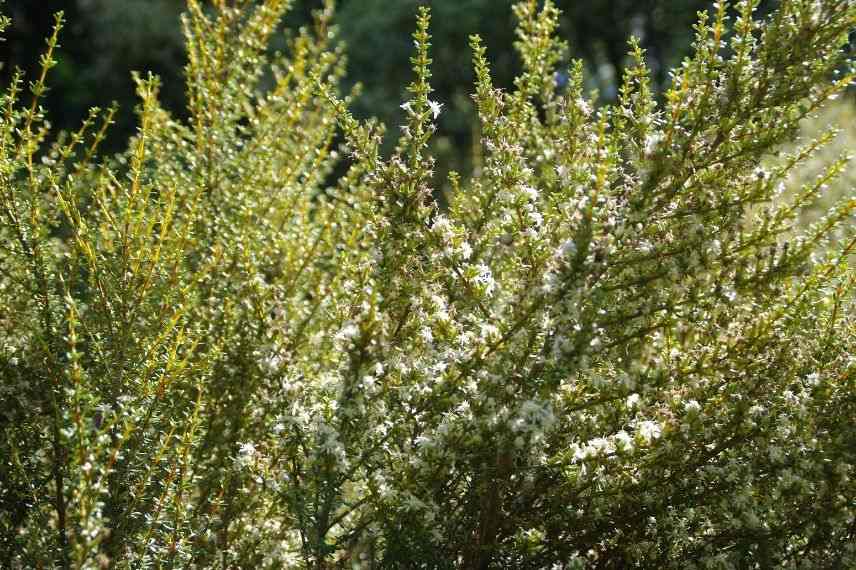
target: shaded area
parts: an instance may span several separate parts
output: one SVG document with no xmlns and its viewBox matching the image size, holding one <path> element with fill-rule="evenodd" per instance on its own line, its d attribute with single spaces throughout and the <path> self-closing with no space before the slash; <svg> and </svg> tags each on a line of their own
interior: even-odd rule
<svg viewBox="0 0 856 570">
<path fill-rule="evenodd" d="M 7 83 L 13 66 L 23 67 L 29 80 L 34 76 L 45 37 L 51 32 L 54 11 L 64 10 L 67 24 L 62 34 L 58 65 L 49 81 L 51 88 L 46 101 L 52 123 L 59 129 L 74 129 L 92 106 L 106 106 L 115 100 L 121 108 L 105 149 L 118 152 L 135 129 L 133 110 L 137 103 L 130 71 L 151 71 L 162 78 L 161 98 L 166 108 L 180 115 L 184 111 L 183 50 L 179 16 L 184 7 L 183 0 L 57 0 L 48 4 L 26 0 L 7 0 L 4 10 L 14 21 L 0 50 L 3 83 Z M 509 87 L 519 68 L 514 48 L 513 0 L 339 0 L 337 18 L 341 36 L 348 49 L 348 89 L 358 82 L 365 88 L 353 109 L 359 117 L 376 116 L 389 125 L 390 137 L 403 120 L 399 106 L 406 96 L 405 90 L 412 77 L 409 60 L 417 6 L 426 4 L 432 7 L 434 98 L 445 104 L 435 148 L 441 163 L 449 168 L 465 169 L 473 134 L 473 116 L 469 98 L 472 80 L 468 35 L 476 32 L 484 38 L 497 87 Z M 668 82 L 668 70 L 690 52 L 692 24 L 698 11 L 710 8 L 709 0 L 597 0 L 586 3 L 557 0 L 562 13 L 562 33 L 570 43 L 571 57 L 586 60 L 590 88 L 598 90 L 606 101 L 612 98 L 626 58 L 628 36 L 638 36 L 647 53 L 657 86 L 661 88 Z M 307 24 L 321 0 L 308 0 L 298 3 L 287 19 L 286 28 Z M 765 0 L 759 13 L 767 13 L 774 2 Z M 282 36 L 272 49 L 284 49 L 285 42 Z"/>
</svg>

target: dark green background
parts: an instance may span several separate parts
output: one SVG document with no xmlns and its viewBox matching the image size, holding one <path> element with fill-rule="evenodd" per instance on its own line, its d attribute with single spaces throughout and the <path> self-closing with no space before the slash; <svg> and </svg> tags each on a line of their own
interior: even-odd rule
<svg viewBox="0 0 856 570">
<path fill-rule="evenodd" d="M 64 10 L 67 21 L 58 55 L 60 62 L 50 78 L 51 90 L 46 100 L 53 125 L 63 130 L 76 127 L 90 106 L 106 106 L 115 100 L 120 104 L 120 115 L 108 141 L 108 151 L 120 150 L 135 127 L 133 112 L 135 103 L 130 70 L 151 71 L 163 78 L 162 99 L 165 106 L 181 117 L 184 93 L 182 69 L 185 62 L 179 21 L 183 0 L 6 0 L 4 11 L 14 19 L 1 47 L 2 81 L 7 82 L 12 65 L 24 68 L 31 79 L 53 21 L 53 11 Z M 409 61 L 416 10 L 420 4 L 431 5 L 433 17 L 434 98 L 445 105 L 435 145 L 441 160 L 447 167 L 464 168 L 472 134 L 472 114 L 469 95 L 472 79 L 468 34 L 477 33 L 483 36 L 497 86 L 509 87 L 519 66 L 513 50 L 514 26 L 510 0 L 340 0 L 336 20 L 349 51 L 348 83 L 361 82 L 365 88 L 354 110 L 360 117 L 377 116 L 389 125 L 391 134 L 401 119 L 399 106 L 411 77 Z M 563 13 L 561 33 L 571 45 L 570 57 L 581 58 L 587 63 L 590 87 L 598 89 L 605 101 L 611 99 L 626 56 L 628 35 L 640 36 L 659 87 L 667 83 L 669 69 L 689 53 L 696 12 L 710 7 L 709 0 L 557 0 Z M 320 0 L 298 0 L 286 23 L 293 27 L 307 23 Z M 273 48 L 285 45 L 281 35 Z M 773 0 L 763 3 L 765 12 Z"/>
</svg>

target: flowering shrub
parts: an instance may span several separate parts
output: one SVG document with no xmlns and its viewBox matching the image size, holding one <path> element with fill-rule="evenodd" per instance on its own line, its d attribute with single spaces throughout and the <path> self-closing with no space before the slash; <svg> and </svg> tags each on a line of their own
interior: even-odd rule
<svg viewBox="0 0 856 570">
<path fill-rule="evenodd" d="M 828 568 L 856 566 L 856 430 L 854 274 L 845 261 L 855 246 L 852 191 L 808 229 L 793 223 L 846 163 L 838 160 L 794 193 L 779 194 L 779 184 L 807 162 L 826 138 L 806 141 L 772 164 L 766 157 L 795 137 L 799 123 L 854 78 L 842 45 L 856 22 L 856 6 L 850 0 L 784 0 L 770 20 L 753 20 L 754 0 L 718 5 L 698 22 L 694 56 L 677 69 L 662 105 L 652 97 L 643 52 L 631 42 L 632 66 L 615 106 L 599 107 L 582 92 L 581 63 L 574 64 L 562 89 L 553 81 L 565 47 L 554 36 L 558 9 L 529 0 L 516 5 L 518 50 L 525 68 L 511 93 L 492 86 L 485 46 L 472 39 L 484 163 L 469 179 L 452 173 L 449 208 L 435 204 L 429 140 L 443 103 L 431 99 L 428 12 L 420 11 L 403 133 L 391 158 L 379 155 L 381 126 L 354 120 L 336 87 L 345 67 L 325 10 L 294 38 L 286 55 L 268 56 L 265 45 L 289 2 L 215 2 L 211 12 L 190 0 L 185 18 L 189 121 L 176 121 L 158 105 L 158 79 L 139 77 L 139 131 L 123 155 L 102 158 L 96 151 L 112 113 L 95 110 L 80 130 L 47 145 L 49 129 L 39 103 L 46 75 L 32 83 L 33 103 L 23 102 L 21 76 L 3 93 L 0 129 L 0 430 L 0 554 L 5 568 L 128 568 L 583 568 Z M 53 64 L 54 35 L 42 60 L 45 73 Z"/>
</svg>

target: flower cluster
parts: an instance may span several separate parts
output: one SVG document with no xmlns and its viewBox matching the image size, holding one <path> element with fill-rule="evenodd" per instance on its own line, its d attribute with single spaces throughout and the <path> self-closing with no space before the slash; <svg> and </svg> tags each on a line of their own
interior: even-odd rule
<svg viewBox="0 0 856 570">
<path fill-rule="evenodd" d="M 700 16 L 693 55 L 676 68 L 661 101 L 653 94 L 643 52 L 634 40 L 617 104 L 607 106 L 585 95 L 582 63 L 558 70 L 565 58 L 554 1 L 521 0 L 515 8 L 522 75 L 508 92 L 493 85 L 485 48 L 472 37 L 481 162 L 475 173 L 436 180 L 430 140 L 444 105 L 431 98 L 429 13 L 419 11 L 405 123 L 391 156 L 381 154 L 381 125 L 355 120 L 337 89 L 345 66 L 330 23 L 332 2 L 276 56 L 266 49 L 289 1 L 218 2 L 210 9 L 190 0 L 184 22 L 187 49 L 188 119 L 173 117 L 158 102 L 158 79 L 139 76 L 139 131 L 119 157 L 100 157 L 97 149 L 114 111 L 95 111 L 78 132 L 51 139 L 40 103 L 46 78 L 32 82 L 33 101 L 23 101 L 23 77 L 17 73 L 0 100 L 0 564 L 12 568 L 401 568 L 780 568 L 854 567 L 854 503 L 856 499 L 856 326 L 853 270 L 846 265 L 855 247 L 852 190 L 820 217 L 814 207 L 847 161 L 833 162 L 817 176 L 798 176 L 829 137 L 797 142 L 799 123 L 852 83 L 854 75 L 842 46 L 856 23 L 856 6 L 851 0 L 783 0 L 767 20 L 755 17 L 756 0 L 722 3 Z M 42 61 L 46 73 L 54 64 L 55 35 Z"/>
</svg>

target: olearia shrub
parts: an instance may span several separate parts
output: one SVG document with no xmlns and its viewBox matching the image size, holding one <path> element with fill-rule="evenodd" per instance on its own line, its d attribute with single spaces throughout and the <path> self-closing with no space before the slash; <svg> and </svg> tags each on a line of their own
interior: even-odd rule
<svg viewBox="0 0 856 570">
<path fill-rule="evenodd" d="M 381 124 L 355 120 L 337 87 L 346 67 L 326 6 L 281 55 L 265 49 L 289 3 L 284 0 L 188 2 L 185 20 L 188 121 L 174 119 L 158 104 L 158 79 L 138 75 L 138 131 L 123 154 L 103 157 L 98 150 L 114 110 L 94 110 L 79 131 L 54 137 L 40 105 L 58 37 L 49 38 L 40 76 L 28 85 L 18 73 L 0 99 L 0 549 L 3 568 L 839 568 L 856 566 L 856 325 L 850 255 L 856 245 L 853 189 L 807 227 L 796 223 L 846 165 L 845 156 L 810 177 L 798 175 L 830 136 L 794 142 L 800 122 L 853 82 L 854 73 L 844 44 L 856 21 L 852 0 L 784 0 L 767 20 L 752 17 L 758 0 L 716 4 L 698 20 L 693 56 L 676 69 L 661 103 L 652 92 L 643 53 L 634 42 L 617 104 L 603 107 L 583 92 L 582 63 L 571 63 L 566 86 L 554 81 L 566 48 L 555 36 L 558 12 L 552 1 L 517 3 L 517 49 L 525 69 L 510 92 L 493 87 L 486 48 L 472 38 L 482 161 L 472 176 L 450 175 L 447 207 L 437 206 L 430 140 L 442 103 L 431 98 L 429 11 L 419 11 L 406 123 L 392 156 L 381 155 Z M 779 191 L 785 180 L 802 181 L 794 191 Z"/>
</svg>

